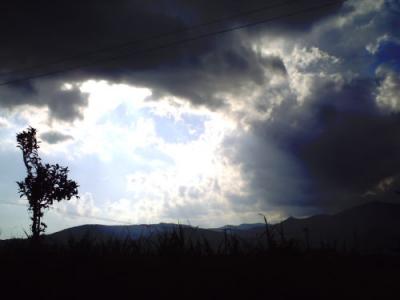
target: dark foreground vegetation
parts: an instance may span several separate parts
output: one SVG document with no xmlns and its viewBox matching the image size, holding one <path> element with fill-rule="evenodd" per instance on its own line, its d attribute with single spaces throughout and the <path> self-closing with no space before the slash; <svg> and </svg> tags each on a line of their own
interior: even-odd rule
<svg viewBox="0 0 400 300">
<path fill-rule="evenodd" d="M 1 274 L 0 283 L 3 299 L 32 298 L 71 299 L 163 299 L 171 297 L 175 299 L 292 299 L 296 298 L 313 299 L 397 299 L 400 294 L 400 256 L 377 254 L 362 255 L 353 250 L 342 252 L 330 247 L 315 249 L 303 249 L 294 242 L 271 242 L 267 237 L 247 248 L 234 235 L 226 235 L 219 247 L 212 247 L 204 240 L 193 241 L 178 227 L 173 231 L 164 233 L 152 239 L 96 241 L 87 237 L 77 240 L 70 239 L 67 243 L 54 243 L 43 240 L 39 243 L 28 240 L 9 240 L 0 242 L 0 258 Z"/>
</svg>

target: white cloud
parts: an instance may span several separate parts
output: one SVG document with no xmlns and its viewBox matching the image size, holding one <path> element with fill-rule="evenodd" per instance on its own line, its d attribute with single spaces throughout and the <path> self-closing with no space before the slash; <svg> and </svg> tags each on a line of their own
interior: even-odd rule
<svg viewBox="0 0 400 300">
<path fill-rule="evenodd" d="M 318 30 L 322 29 L 328 29 L 334 27 L 341 29 L 348 26 L 353 25 L 357 25 L 358 20 L 363 17 L 380 11 L 385 3 L 385 0 L 350 0 L 343 3 L 344 9 L 340 12 L 332 16 L 326 20 L 320 25 L 323 28 L 318 28 Z M 367 24 L 371 24 L 368 21 Z"/>
<path fill-rule="evenodd" d="M 394 37 L 386 33 L 385 34 L 377 38 L 375 42 L 373 42 L 369 43 L 366 47 L 366 50 L 373 55 L 377 53 L 381 45 L 386 42 L 392 42 L 398 44 L 400 44 L 400 39 Z"/>
<path fill-rule="evenodd" d="M 204 133 L 196 140 L 186 143 L 159 143 L 159 150 L 170 158 L 172 162 L 168 168 L 153 170 L 149 172 L 136 172 L 127 175 L 127 189 L 131 196 L 109 204 L 110 210 L 113 218 L 120 216 L 136 222 L 154 222 L 158 220 L 175 222 L 179 219 L 188 219 L 194 224 L 200 225 L 222 224 L 235 209 L 231 207 L 230 196 L 246 196 L 247 187 L 240 174 L 239 166 L 231 164 L 224 155 L 221 148 L 224 139 L 230 132 L 227 124 L 215 117 L 214 120 L 206 122 Z"/>
<path fill-rule="evenodd" d="M 52 208 L 57 212 L 63 214 L 61 215 L 67 216 L 72 218 L 79 217 L 94 217 L 98 216 L 101 210 L 96 205 L 93 197 L 91 193 L 87 192 L 82 194 L 79 199 L 74 197 L 70 200 L 64 200 L 59 202 L 55 202 Z"/>
<path fill-rule="evenodd" d="M 385 67 L 382 66 L 377 69 L 376 73 L 377 77 L 381 79 L 381 82 L 377 89 L 376 100 L 377 104 L 384 110 L 392 112 L 400 112 L 400 78 L 399 74 Z"/>
<path fill-rule="evenodd" d="M 2 117 L 0 117 L 0 128 L 6 128 L 10 127 L 10 123 L 7 121 L 8 120 Z"/>
<path fill-rule="evenodd" d="M 319 72 L 328 70 L 332 69 L 332 66 L 339 63 L 340 59 L 328 53 L 323 51 L 315 46 L 310 48 L 302 47 L 295 46 L 291 54 L 290 58 L 287 62 L 288 65 L 292 65 L 296 67 L 300 71 L 313 70 L 317 69 Z"/>
</svg>

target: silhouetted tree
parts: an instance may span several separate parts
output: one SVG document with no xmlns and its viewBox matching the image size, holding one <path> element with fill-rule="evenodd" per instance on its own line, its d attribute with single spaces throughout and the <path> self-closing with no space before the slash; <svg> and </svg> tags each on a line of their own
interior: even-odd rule
<svg viewBox="0 0 400 300">
<path fill-rule="evenodd" d="M 32 214 L 31 218 L 32 222 L 31 227 L 32 236 L 33 240 L 37 241 L 42 233 L 44 232 L 47 226 L 42 220 L 44 209 L 48 208 L 52 205 L 54 201 L 60 201 L 64 199 L 69 200 L 74 196 L 78 196 L 78 186 L 76 182 L 68 179 L 68 173 L 69 171 L 67 167 L 62 167 L 57 164 L 53 165 L 47 164 L 42 164 L 41 160 L 38 154 L 39 144 L 36 138 L 36 129 L 29 127 L 27 130 L 17 134 L 17 140 L 18 146 L 22 151 L 24 163 L 27 171 L 27 175 L 24 181 L 17 182 L 19 188 L 18 192 L 21 197 L 25 196 L 29 203 L 29 210 Z"/>
</svg>

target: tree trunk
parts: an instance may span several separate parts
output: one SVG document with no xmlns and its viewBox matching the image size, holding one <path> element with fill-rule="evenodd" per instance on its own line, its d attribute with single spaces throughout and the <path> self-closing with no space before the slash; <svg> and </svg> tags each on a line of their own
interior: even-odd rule
<svg viewBox="0 0 400 300">
<path fill-rule="evenodd" d="M 33 220 L 32 227 L 32 238 L 34 241 L 38 241 L 39 240 L 40 232 L 40 209 L 39 205 L 35 205 L 33 208 L 33 213 L 32 222 Z"/>
</svg>

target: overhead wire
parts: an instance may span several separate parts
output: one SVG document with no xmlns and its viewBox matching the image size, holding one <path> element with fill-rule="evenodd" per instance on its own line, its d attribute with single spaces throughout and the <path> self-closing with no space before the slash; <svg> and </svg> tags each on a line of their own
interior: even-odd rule
<svg viewBox="0 0 400 300">
<path fill-rule="evenodd" d="M 37 74 L 31 76 L 27 76 L 15 79 L 8 80 L 0 82 L 0 86 L 8 85 L 25 81 L 49 76 L 59 74 L 92 66 L 107 62 L 118 60 L 137 54 L 147 54 L 158 50 L 170 48 L 205 38 L 251 27 L 294 16 L 312 12 L 318 10 L 332 6 L 341 3 L 348 1 L 346 0 L 337 0 L 333 1 L 330 1 L 323 4 L 310 7 L 285 14 L 264 19 L 257 21 L 235 26 L 225 29 L 210 32 L 164 44 L 160 45 L 137 50 L 121 55 L 117 55 L 106 58 L 96 60 L 83 64 L 76 65 L 71 67 L 65 68 L 58 70 L 50 71 Z"/>
<path fill-rule="evenodd" d="M 272 5 L 265 6 L 231 15 L 208 21 L 203 23 L 197 24 L 190 26 L 177 30 L 157 34 L 147 37 L 132 40 L 116 45 L 99 48 L 84 52 L 76 54 L 72 56 L 66 57 L 61 58 L 48 63 L 35 65 L 6 72 L 0 73 L 1 77 L 17 74 L 21 72 L 34 70 L 39 69 L 45 67 L 57 65 L 77 59 L 84 58 L 99 53 L 127 48 L 131 47 L 137 44 L 175 35 L 186 33 L 194 30 L 200 28 L 224 22 L 229 20 L 233 20 L 238 18 L 256 14 L 270 9 L 279 8 L 283 7 L 289 4 L 295 4 L 299 1 L 288 0 L 279 3 L 275 3 Z"/>
<path fill-rule="evenodd" d="M 59 213 L 65 216 L 76 217 L 96 220 L 122 224 L 127 225 L 132 225 L 134 224 L 126 221 L 113 219 L 111 218 L 94 216 L 82 215 L 77 213 L 69 212 L 63 210 L 57 207 L 50 207 L 48 208 Z M 21 207 L 27 208 L 26 204 L 11 202 L 0 202 L 0 205 L 5 205 Z"/>
</svg>

